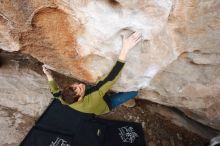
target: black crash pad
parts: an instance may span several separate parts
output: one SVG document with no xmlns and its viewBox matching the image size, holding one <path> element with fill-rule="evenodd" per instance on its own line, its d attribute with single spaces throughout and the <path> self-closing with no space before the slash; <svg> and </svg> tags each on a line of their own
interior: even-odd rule
<svg viewBox="0 0 220 146">
<path fill-rule="evenodd" d="M 55 99 L 51 103 L 46 110 L 35 124 L 21 143 L 20 146 L 145 146 L 145 142 L 144 135 L 142 127 L 140 123 L 119 121 L 110 120 L 102 119 L 97 117 L 92 114 L 82 113 L 75 110 L 65 105 L 62 105 L 59 100 Z"/>
</svg>

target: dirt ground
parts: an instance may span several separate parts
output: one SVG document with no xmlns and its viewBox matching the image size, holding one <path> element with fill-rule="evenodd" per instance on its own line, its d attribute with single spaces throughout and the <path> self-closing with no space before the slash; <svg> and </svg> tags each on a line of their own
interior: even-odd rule
<svg viewBox="0 0 220 146">
<path fill-rule="evenodd" d="M 204 139 L 199 136 L 173 124 L 167 118 L 160 115 L 151 113 L 147 106 L 145 105 L 154 104 L 155 106 L 155 103 L 148 102 L 144 100 L 136 100 L 137 104 L 136 107 L 132 108 L 127 108 L 123 106 L 121 106 L 117 108 L 108 114 L 103 116 L 104 118 L 121 120 L 126 121 L 132 121 L 141 123 L 143 128 L 144 128 L 146 143 L 150 146 L 204 146 L 207 144 L 208 140 Z"/>
<path fill-rule="evenodd" d="M 195 134 L 175 125 L 167 118 L 160 115 L 156 114 L 150 112 L 149 106 L 145 106 L 151 104 L 156 105 L 158 104 L 143 100 L 137 100 L 137 105 L 133 108 L 128 108 L 121 106 L 115 109 L 111 112 L 105 115 L 101 116 L 103 118 L 119 120 L 128 121 L 132 121 L 141 123 L 144 130 L 145 134 L 146 143 L 150 146 L 204 146 L 208 144 L 208 140 L 201 137 Z M 12 59 L 20 62 L 21 67 L 25 67 L 34 70 L 40 74 L 44 75 L 41 68 L 42 63 L 39 62 L 35 59 L 27 55 L 16 53 L 11 53 L 1 52 L 0 59 L 0 63 Z M 53 72 L 53 74 L 56 80 L 61 87 L 64 87 L 77 80 L 62 75 L 57 73 Z"/>
</svg>

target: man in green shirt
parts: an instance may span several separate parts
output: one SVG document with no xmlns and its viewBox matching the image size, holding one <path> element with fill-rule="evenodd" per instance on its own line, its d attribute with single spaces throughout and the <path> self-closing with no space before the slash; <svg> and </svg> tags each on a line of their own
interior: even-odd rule
<svg viewBox="0 0 220 146">
<path fill-rule="evenodd" d="M 60 100 L 61 103 L 69 106 L 69 107 L 74 109 L 80 112 L 89 113 L 90 113 L 98 115 L 104 114 L 108 112 L 113 108 L 135 97 L 138 93 L 137 91 L 126 92 L 122 92 L 114 94 L 111 96 L 107 96 L 106 94 L 107 92 L 113 85 L 118 79 L 120 76 L 121 70 L 123 69 L 127 55 L 130 49 L 134 47 L 142 38 L 141 34 L 137 32 L 135 32 L 126 38 L 123 34 L 123 45 L 116 63 L 113 67 L 109 74 L 102 79 L 94 86 L 86 90 L 86 88 L 85 84 L 81 83 L 75 83 L 66 88 L 62 91 L 59 89 L 50 72 L 45 66 L 43 66 L 43 70 L 47 77 L 49 82 L 51 92 L 56 99 Z"/>
</svg>

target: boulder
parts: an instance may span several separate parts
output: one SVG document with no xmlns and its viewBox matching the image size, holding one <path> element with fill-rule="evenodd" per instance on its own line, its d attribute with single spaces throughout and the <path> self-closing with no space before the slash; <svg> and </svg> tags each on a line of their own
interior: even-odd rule
<svg viewBox="0 0 220 146">
<path fill-rule="evenodd" d="M 4 64 L 1 66 L 0 71 L 0 82 L 1 80 L 0 89 L 1 96 L 0 101 L 0 106 L 6 107 L 15 110 L 32 117 L 39 117 L 44 110 L 48 105 L 52 96 L 50 92 L 48 84 L 45 76 L 43 76 L 33 70 L 26 67 L 23 67 L 20 61 L 16 60 L 5 60 L 4 58 Z M 0 57 L 2 58 L 1 54 Z M 25 61 L 25 59 L 22 60 Z"/>
<path fill-rule="evenodd" d="M 145 98 L 158 103 L 163 104 L 170 106 L 179 108 L 181 110 L 187 115 L 195 120 L 207 125 L 216 129 L 220 129 L 220 97 L 219 99 L 220 91 L 220 69 L 219 65 L 205 64 L 197 64 L 193 62 L 191 57 L 193 53 L 186 53 L 173 62 L 164 70 L 157 74 L 151 82 L 150 87 L 143 90 L 141 94 L 141 98 Z M 218 63 L 216 60 L 215 64 Z"/>
<path fill-rule="evenodd" d="M 130 53 L 121 77 L 117 83 L 112 89 L 116 91 L 128 91 L 142 89 L 140 98 L 147 99 L 165 105 L 177 107 L 194 119 L 204 124 L 220 130 L 220 114 L 219 110 L 220 100 L 219 96 L 220 81 L 219 77 L 220 67 L 219 42 L 220 34 L 220 1 L 216 0 L 203 1 L 179 0 L 154 0 L 142 1 L 134 0 L 130 1 L 124 0 L 98 0 L 94 1 L 82 0 L 71 1 L 67 0 L 40 0 L 24 1 L 17 0 L 13 1 L 2 1 L 0 5 L 0 48 L 9 52 L 18 51 L 29 54 L 48 65 L 55 71 L 88 83 L 93 83 L 109 71 L 116 60 L 121 47 L 121 34 L 129 35 L 136 30 L 142 32 L 143 39 Z M 43 94 L 45 87 L 36 86 L 37 90 Z M 6 105 L 21 108 L 14 102 Z M 37 102 L 42 103 L 45 99 L 39 98 Z M 32 81 L 43 84 L 37 76 L 38 81 L 34 80 Z M 26 102 L 25 99 L 19 99 L 19 102 Z M 20 85 L 14 84 L 21 89 Z M 10 73 L 5 70 L 5 74 Z M 0 104 L 6 104 L 4 101 Z M 31 73 L 27 72 L 27 76 Z"/>
<path fill-rule="evenodd" d="M 22 141 L 22 140 L 34 123 L 34 118 L 24 114 L 16 110 L 2 106 L 0 106 L 0 145 L 3 146 L 15 146 L 19 145 L 19 142 Z"/>
</svg>

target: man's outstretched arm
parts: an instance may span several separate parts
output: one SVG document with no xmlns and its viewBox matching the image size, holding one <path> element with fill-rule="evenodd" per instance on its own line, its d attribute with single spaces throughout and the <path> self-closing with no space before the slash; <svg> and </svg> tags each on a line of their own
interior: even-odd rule
<svg viewBox="0 0 220 146">
<path fill-rule="evenodd" d="M 94 86 L 88 90 L 87 89 L 86 94 L 89 94 L 93 92 L 98 91 L 100 92 L 100 95 L 104 95 L 114 84 L 118 79 L 120 76 L 121 71 L 125 63 L 124 61 L 118 59 L 117 61 L 109 73 Z"/>
<path fill-rule="evenodd" d="M 102 96 L 113 86 L 115 82 L 119 79 L 121 71 L 122 70 L 126 60 L 127 55 L 130 49 L 134 47 L 142 38 L 141 39 L 141 34 L 137 32 L 134 33 L 128 37 L 123 36 L 123 46 L 121 50 L 117 61 L 111 70 L 105 78 L 104 78 L 97 83 L 97 85 L 88 90 L 86 94 L 88 94 L 98 90 Z"/>
<path fill-rule="evenodd" d="M 49 85 L 50 90 L 52 94 L 55 98 L 57 98 L 61 96 L 61 92 L 57 84 L 53 78 L 53 77 L 50 71 L 43 65 L 42 68 L 43 66 L 43 71 L 47 77 Z"/>
</svg>

